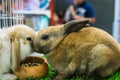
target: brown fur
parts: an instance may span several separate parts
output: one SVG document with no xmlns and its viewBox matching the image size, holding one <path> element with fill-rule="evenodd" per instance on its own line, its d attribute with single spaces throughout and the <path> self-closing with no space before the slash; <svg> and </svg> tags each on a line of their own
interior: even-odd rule
<svg viewBox="0 0 120 80">
<path fill-rule="evenodd" d="M 117 70 L 120 66 L 120 48 L 117 42 L 106 32 L 100 29 L 92 27 L 85 27 L 80 30 L 77 32 L 73 32 L 69 34 L 64 34 L 64 28 L 65 26 L 61 25 L 63 26 L 54 27 L 50 27 L 39 32 L 36 37 L 35 39 L 35 43 L 36 51 L 45 53 L 47 57 L 48 61 L 59 73 L 56 79 L 61 80 L 64 78 L 68 77 L 70 75 L 75 74 L 73 73 L 77 70 L 79 70 L 80 74 L 85 74 L 89 75 L 93 74 L 97 74 L 102 77 L 106 77 L 110 75 Z M 41 37 L 43 34 L 47 34 L 46 33 L 50 35 L 49 39 L 45 40 L 42 40 Z M 79 24 L 83 24 L 81 23 L 78 23 L 75 25 Z M 54 33 L 54 38 L 53 36 Z M 75 27 L 74 25 L 73 27 Z M 53 46 L 54 44 L 54 48 Z M 61 35 L 58 35 L 59 34 Z M 45 50 L 46 49 L 48 50 Z"/>
</svg>

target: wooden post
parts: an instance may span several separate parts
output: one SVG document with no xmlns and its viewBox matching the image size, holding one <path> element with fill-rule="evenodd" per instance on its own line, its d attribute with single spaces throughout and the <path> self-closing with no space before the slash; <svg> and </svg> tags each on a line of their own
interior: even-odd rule
<svg viewBox="0 0 120 80">
<path fill-rule="evenodd" d="M 54 0 L 51 0 L 50 3 L 50 15 L 51 13 L 50 21 L 50 25 L 53 26 L 54 24 Z"/>
</svg>

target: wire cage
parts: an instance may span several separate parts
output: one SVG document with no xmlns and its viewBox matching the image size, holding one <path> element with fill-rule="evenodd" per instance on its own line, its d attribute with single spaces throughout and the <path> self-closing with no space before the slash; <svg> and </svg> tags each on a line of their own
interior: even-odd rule
<svg viewBox="0 0 120 80">
<path fill-rule="evenodd" d="M 0 0 L 0 28 L 7 27 L 18 24 L 23 24 L 24 23 L 23 18 L 24 20 L 24 17 L 22 13 L 21 14 L 17 14 L 12 11 L 18 10 L 16 11 L 21 10 L 23 10 L 24 5 L 23 2 L 24 4 L 23 0 Z"/>
<path fill-rule="evenodd" d="M 23 24 L 27 25 L 37 31 L 46 27 L 49 25 L 49 20 L 52 21 L 51 17 L 52 13 L 51 8 L 53 11 L 53 6 L 50 4 L 53 3 L 53 0 L 0 0 L 0 28 L 7 27 L 19 24 Z"/>
</svg>

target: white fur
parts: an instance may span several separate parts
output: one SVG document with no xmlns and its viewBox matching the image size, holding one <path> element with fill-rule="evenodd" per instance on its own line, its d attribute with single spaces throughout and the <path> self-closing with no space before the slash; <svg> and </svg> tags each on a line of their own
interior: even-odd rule
<svg viewBox="0 0 120 80">
<path fill-rule="evenodd" d="M 11 60 L 11 53 L 10 55 L 11 49 L 11 44 L 9 38 L 9 37 L 5 32 L 0 29 L 0 35 L 1 33 L 0 38 L 0 74 L 7 73 L 9 72 L 11 65 L 10 66 Z M 6 80 L 7 78 L 8 77 L 4 75 L 0 75 L 0 80 Z M 10 77 L 9 76 L 9 78 L 10 78 Z"/>
<path fill-rule="evenodd" d="M 0 30 L 0 74 L 8 72 L 10 68 L 10 63 L 11 59 L 10 55 L 11 57 L 10 51 L 11 53 L 11 44 L 9 38 L 8 34 L 7 36 L 6 33 L 4 31 Z"/>
<path fill-rule="evenodd" d="M 31 55 L 29 54 L 33 51 L 30 50 L 32 50 L 30 46 L 30 44 L 24 45 L 26 44 L 22 44 L 24 43 L 23 39 L 20 39 L 20 51 L 21 55 L 19 56 L 21 56 L 21 60 L 25 59 L 26 56 Z"/>
<path fill-rule="evenodd" d="M 19 25 L 15 26 L 7 28 L 0 29 L 0 80 L 7 80 L 5 79 L 10 80 L 12 80 L 16 78 L 14 75 L 10 74 L 9 73 L 9 72 L 11 68 L 11 64 L 12 66 L 11 61 L 12 55 L 11 57 L 12 52 L 12 48 L 10 39 L 9 35 L 10 36 L 9 34 L 12 32 L 14 32 L 15 28 L 15 27 L 20 26 L 20 27 L 28 30 L 28 31 L 32 31 L 33 30 L 28 27 L 24 25 Z M 30 55 L 28 54 L 32 53 L 32 49 L 30 44 L 28 40 L 28 43 L 26 45 L 22 43 L 25 41 L 21 38 L 20 39 L 20 56 L 22 61 L 27 55 Z M 21 35 L 26 35 L 28 34 L 21 33 Z M 4 74 L 8 73 L 7 74 L 7 75 Z M 19 30 L 18 32 L 20 32 Z"/>
<path fill-rule="evenodd" d="M 4 75 L 0 75 L 0 80 L 16 80 L 17 78 L 15 75 L 11 74 L 2 74 Z"/>
</svg>

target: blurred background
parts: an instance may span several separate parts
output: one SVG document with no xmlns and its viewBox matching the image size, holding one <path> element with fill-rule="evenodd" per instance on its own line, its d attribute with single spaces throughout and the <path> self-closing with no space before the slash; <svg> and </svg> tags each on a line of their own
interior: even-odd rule
<svg viewBox="0 0 120 80">
<path fill-rule="evenodd" d="M 70 5 L 74 3 L 74 0 L 0 0 L 0 28 L 7 27 L 17 24 L 25 24 L 31 27 L 35 30 L 38 31 L 46 27 L 50 26 L 63 24 L 67 22 L 65 19 L 66 11 L 69 9 Z M 84 0 L 88 2 L 92 5 L 94 11 L 95 19 L 94 23 L 92 23 L 92 27 L 93 26 L 103 29 L 113 36 L 119 43 L 120 41 L 120 35 L 119 37 L 120 31 L 120 17 L 120 0 Z"/>
</svg>

